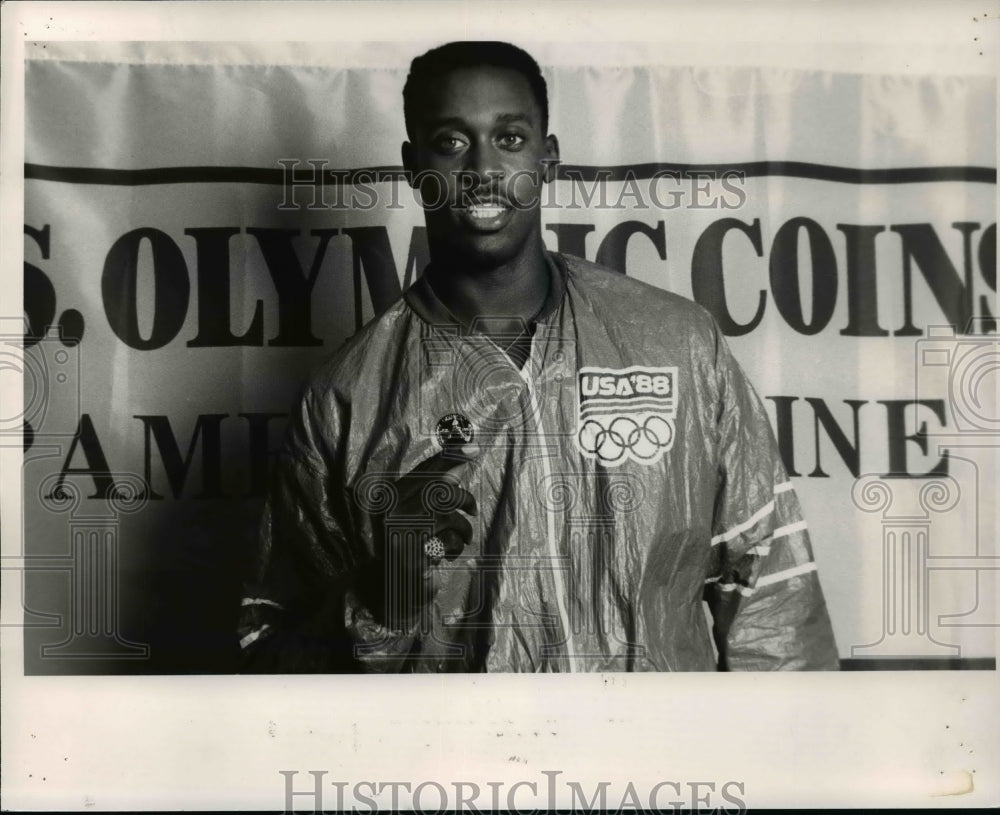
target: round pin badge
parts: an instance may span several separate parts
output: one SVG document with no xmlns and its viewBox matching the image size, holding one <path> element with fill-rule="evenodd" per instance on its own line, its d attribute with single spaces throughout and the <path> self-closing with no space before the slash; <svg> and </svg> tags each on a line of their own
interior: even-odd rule
<svg viewBox="0 0 1000 815">
<path fill-rule="evenodd" d="M 438 440 L 442 446 L 468 444 L 473 440 L 474 436 L 473 426 L 470 420 L 462 414 L 456 413 L 451 413 L 441 417 L 436 426 L 436 432 Z"/>
</svg>

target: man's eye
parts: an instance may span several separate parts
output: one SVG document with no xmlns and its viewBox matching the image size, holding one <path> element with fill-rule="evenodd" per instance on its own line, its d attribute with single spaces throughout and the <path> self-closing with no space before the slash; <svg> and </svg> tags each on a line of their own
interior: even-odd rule
<svg viewBox="0 0 1000 815">
<path fill-rule="evenodd" d="M 461 138 L 454 136 L 440 136 L 435 143 L 436 147 L 439 151 L 448 153 L 452 152 L 456 152 L 464 146 L 465 142 Z"/>
<path fill-rule="evenodd" d="M 510 133 L 501 135 L 498 140 L 501 146 L 508 148 L 517 148 L 523 145 L 525 141 L 524 137 L 519 134 L 513 133 Z"/>
</svg>

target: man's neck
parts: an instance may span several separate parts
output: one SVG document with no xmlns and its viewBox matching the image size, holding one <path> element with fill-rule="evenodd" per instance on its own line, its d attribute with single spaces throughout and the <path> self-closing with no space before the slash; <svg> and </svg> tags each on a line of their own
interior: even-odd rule
<svg viewBox="0 0 1000 815">
<path fill-rule="evenodd" d="M 459 260 L 434 256 L 429 271 L 429 281 L 437 297 L 459 321 L 467 326 L 477 319 L 486 319 L 490 326 L 489 333 L 518 331 L 540 312 L 548 296 L 550 284 L 550 272 L 542 247 L 538 246 L 535 251 L 524 253 L 506 264 L 496 267 L 476 268 Z"/>
</svg>

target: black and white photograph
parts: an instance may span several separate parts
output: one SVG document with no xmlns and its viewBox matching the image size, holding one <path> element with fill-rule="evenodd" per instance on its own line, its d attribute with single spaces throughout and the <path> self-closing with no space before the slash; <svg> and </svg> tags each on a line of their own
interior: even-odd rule
<svg viewBox="0 0 1000 815">
<path fill-rule="evenodd" d="M 724 3 L 513 3 L 24 3 L 4 6 L 4 176 L 2 342 L 4 805 L 14 811 L 194 808 L 318 811 L 703 808 L 740 812 L 760 806 L 987 805 L 999 803 L 996 683 L 1000 430 L 996 278 L 998 3 Z"/>
</svg>

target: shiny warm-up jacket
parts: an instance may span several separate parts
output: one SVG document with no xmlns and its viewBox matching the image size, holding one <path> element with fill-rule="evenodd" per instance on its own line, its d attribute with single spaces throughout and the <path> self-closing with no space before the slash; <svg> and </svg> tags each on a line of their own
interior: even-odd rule
<svg viewBox="0 0 1000 815">
<path fill-rule="evenodd" d="M 312 376 L 290 421 L 285 445 L 277 460 L 242 608 L 240 639 L 246 671 L 555 671 L 836 669 L 837 652 L 798 500 L 784 469 L 764 410 L 706 310 L 685 299 L 574 257 L 549 254 L 552 284 L 522 369 L 482 332 L 459 327 L 423 277 L 393 306 L 354 337 Z M 448 489 L 433 483 L 426 516 L 401 518 L 393 514 L 395 480 L 441 450 L 456 431 L 478 447 L 478 454 L 449 471 L 476 500 L 472 541 L 458 557 L 432 565 L 435 588 L 414 589 L 398 577 L 396 541 L 423 541 L 449 505 Z"/>
</svg>

